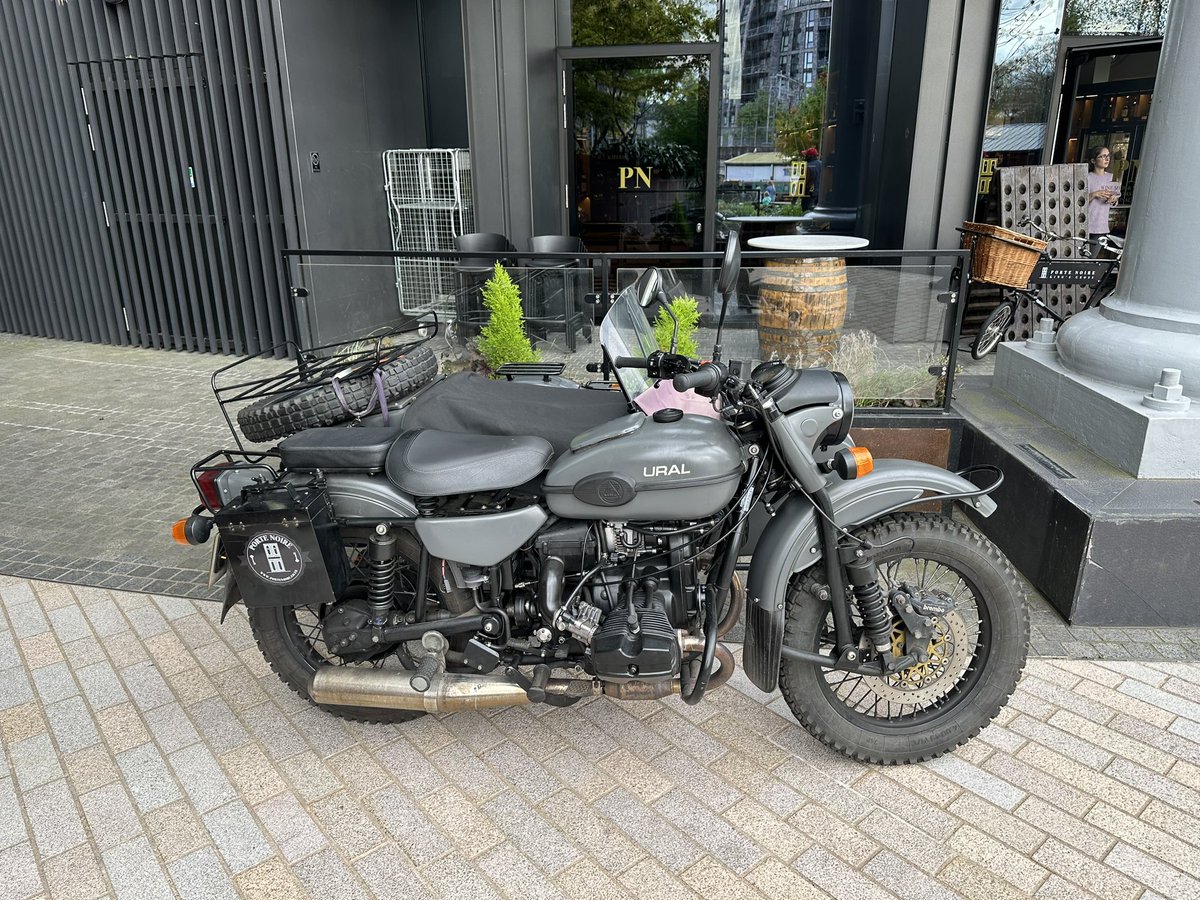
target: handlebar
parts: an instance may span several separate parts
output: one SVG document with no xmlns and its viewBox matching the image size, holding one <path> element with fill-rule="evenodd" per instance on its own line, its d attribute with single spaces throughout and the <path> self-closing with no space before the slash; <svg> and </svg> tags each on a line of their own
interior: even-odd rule
<svg viewBox="0 0 1200 900">
<path fill-rule="evenodd" d="M 677 375 L 673 378 L 672 383 L 676 391 L 683 392 L 693 388 L 702 395 L 716 393 L 724 379 L 724 373 L 721 367 L 710 363 L 705 363 L 693 372 Z"/>
<path fill-rule="evenodd" d="M 613 360 L 613 366 L 616 368 L 630 368 L 649 369 L 649 359 L 645 357 L 618 357 Z"/>
</svg>

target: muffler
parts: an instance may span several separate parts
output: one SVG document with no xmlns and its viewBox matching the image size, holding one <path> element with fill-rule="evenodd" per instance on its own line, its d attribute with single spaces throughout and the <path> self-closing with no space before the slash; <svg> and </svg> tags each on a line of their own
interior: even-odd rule
<svg viewBox="0 0 1200 900">
<path fill-rule="evenodd" d="M 412 672 L 347 666 L 320 666 L 311 679 L 308 688 L 309 697 L 316 703 L 326 705 L 451 712 L 528 705 L 531 701 L 522 687 L 502 677 L 445 673 L 434 675 L 427 690 L 418 692 L 410 683 Z M 546 693 L 564 696 L 586 696 L 592 692 L 591 682 L 577 679 L 552 679 L 546 685 Z"/>
<path fill-rule="evenodd" d="M 388 670 L 362 667 L 325 665 L 318 668 L 308 684 L 309 697 L 317 704 L 326 705 L 450 712 L 528 705 L 532 702 L 524 688 L 500 676 L 468 675 L 441 672 L 431 677 L 427 691 L 418 691 L 411 685 L 412 673 L 406 670 Z M 656 699 L 680 693 L 680 680 L 653 683 L 631 682 L 604 682 L 601 689 L 605 695 L 617 700 L 641 700 Z M 593 682 L 583 679 L 550 679 L 545 686 L 545 693 L 565 697 L 583 697 L 593 694 Z M 732 652 L 720 642 L 715 653 L 721 667 L 709 683 L 710 690 L 727 682 L 735 667 Z M 685 651 L 703 650 L 703 638 L 685 636 L 683 643 Z"/>
</svg>

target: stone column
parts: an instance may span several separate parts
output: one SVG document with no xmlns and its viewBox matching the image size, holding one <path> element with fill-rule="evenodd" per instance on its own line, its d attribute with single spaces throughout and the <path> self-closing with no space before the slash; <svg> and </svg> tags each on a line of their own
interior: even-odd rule
<svg viewBox="0 0 1200 900">
<path fill-rule="evenodd" d="M 1200 179 L 1195 162 L 1200 152 L 1200 3 L 1179 1 L 1171 4 L 1134 203 L 1129 218 L 1128 236 L 1117 290 L 1096 309 L 1071 317 L 1058 332 L 1058 350 L 1066 368 L 1103 381 L 1149 391 L 1165 367 L 1181 370 L 1184 394 L 1200 398 L 1200 278 L 1196 277 L 1200 256 Z"/>
</svg>

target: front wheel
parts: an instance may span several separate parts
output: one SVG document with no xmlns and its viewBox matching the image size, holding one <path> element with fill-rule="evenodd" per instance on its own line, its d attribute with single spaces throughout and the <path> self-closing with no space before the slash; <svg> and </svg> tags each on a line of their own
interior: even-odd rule
<svg viewBox="0 0 1200 900">
<path fill-rule="evenodd" d="M 1023 593 L 1011 565 L 995 545 L 976 532 L 941 515 L 905 514 L 884 518 L 855 532 L 872 546 L 868 554 L 877 567 L 884 594 L 903 585 L 915 592 L 932 594 L 952 607 L 945 615 L 936 615 L 928 660 L 887 676 L 865 676 L 783 658 L 780 673 L 781 692 L 795 716 L 814 736 L 840 752 L 863 761 L 886 764 L 909 763 L 934 758 L 968 741 L 993 719 L 1016 687 L 1026 658 L 1029 628 Z M 830 604 L 816 599 L 825 578 L 819 569 L 797 575 L 788 594 L 784 641 L 791 647 L 830 654 L 836 641 Z M 894 618 L 893 641 L 897 653 L 904 650 L 907 634 L 899 618 Z M 862 621 L 855 610 L 856 629 Z"/>
<path fill-rule="evenodd" d="M 1002 339 L 1006 330 L 1013 319 L 1015 308 L 1011 302 L 1006 301 L 997 306 L 984 320 L 971 346 L 971 354 L 974 359 L 981 360 L 996 348 Z"/>
</svg>

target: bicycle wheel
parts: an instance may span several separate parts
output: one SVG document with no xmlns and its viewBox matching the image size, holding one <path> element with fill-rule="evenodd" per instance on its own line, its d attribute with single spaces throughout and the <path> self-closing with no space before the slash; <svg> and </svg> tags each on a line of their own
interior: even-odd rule
<svg viewBox="0 0 1200 900">
<path fill-rule="evenodd" d="M 1015 305 L 1010 301 L 1005 301 L 995 308 L 987 317 L 982 324 L 971 346 L 971 354 L 974 359 L 981 360 L 999 344 L 1015 313 Z"/>
</svg>

